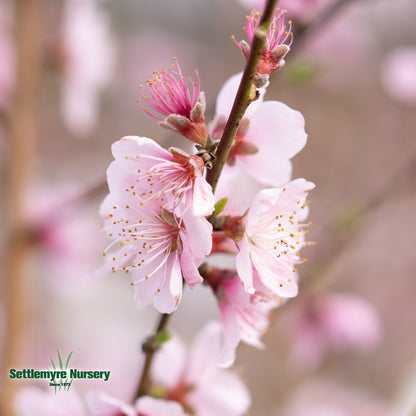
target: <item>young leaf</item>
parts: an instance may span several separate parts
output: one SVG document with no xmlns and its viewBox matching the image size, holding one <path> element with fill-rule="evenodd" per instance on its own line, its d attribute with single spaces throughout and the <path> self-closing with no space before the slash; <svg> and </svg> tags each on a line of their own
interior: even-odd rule
<svg viewBox="0 0 416 416">
<path fill-rule="evenodd" d="M 215 204 L 215 208 L 214 211 L 212 215 L 214 216 L 218 215 L 222 212 L 225 207 L 226 203 L 228 202 L 228 198 L 226 197 L 221 199 Z"/>
</svg>

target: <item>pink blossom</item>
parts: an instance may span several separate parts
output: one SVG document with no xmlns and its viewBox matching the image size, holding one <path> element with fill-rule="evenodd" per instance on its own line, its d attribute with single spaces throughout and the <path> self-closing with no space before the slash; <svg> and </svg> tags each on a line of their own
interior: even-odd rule
<svg viewBox="0 0 416 416">
<path fill-rule="evenodd" d="M 172 68 L 170 72 L 163 71 L 154 71 L 146 82 L 148 91 L 148 95 L 143 92 L 143 86 L 140 86 L 140 92 L 144 101 L 151 109 L 146 108 L 139 100 L 139 103 L 146 113 L 155 118 L 161 121 L 160 125 L 164 127 L 172 130 L 186 137 L 190 140 L 203 146 L 207 144 L 207 131 L 204 114 L 205 110 L 205 98 L 204 93 L 200 91 L 200 84 L 198 72 L 196 70 L 197 81 L 193 81 L 184 77 L 182 73 L 177 58 L 174 59 L 177 72 L 173 72 Z M 192 92 L 190 91 L 189 84 L 191 84 Z"/>
<path fill-rule="evenodd" d="M 84 195 L 84 190 L 76 188 L 71 185 L 49 186 L 42 186 L 36 185 L 31 188 L 25 198 L 25 213 L 30 229 L 30 236 L 31 242 L 39 251 L 42 267 L 42 275 L 49 278 L 50 282 L 58 289 L 69 290 L 68 284 L 75 282 L 79 285 L 86 282 L 86 278 L 91 275 L 91 271 L 97 266 L 94 260 L 101 244 L 100 233 L 98 229 L 99 222 L 96 218 L 96 213 L 88 212 L 88 207 L 85 203 L 81 203 Z"/>
<path fill-rule="evenodd" d="M 258 181 L 268 186 L 280 186 L 290 181 L 292 168 L 290 159 L 300 151 L 306 143 L 307 135 L 304 128 L 305 122 L 301 113 L 292 109 L 285 104 L 277 101 L 264 101 L 260 99 L 250 105 L 237 133 L 236 137 L 228 158 L 224 173 L 227 176 L 231 174 L 230 170 L 237 169 L 237 171 L 243 169 L 251 175 Z M 218 96 L 216 106 L 216 115 L 212 129 L 212 138 L 220 139 L 241 79 L 241 74 L 236 74 L 225 83 Z"/>
<path fill-rule="evenodd" d="M 287 27 L 284 16 L 287 11 L 277 9 L 272 19 L 269 30 L 265 46 L 262 52 L 257 70 L 257 74 L 262 75 L 269 75 L 284 65 L 284 56 L 289 52 L 291 44 L 293 43 L 292 24 L 290 20 Z M 238 42 L 234 40 L 241 50 L 246 59 L 248 58 L 255 33 L 260 21 L 260 14 L 254 9 L 247 18 L 247 26 L 245 29 L 250 45 L 244 41 Z"/>
<path fill-rule="evenodd" d="M 297 179 L 280 188 L 262 190 L 256 196 L 248 212 L 245 223 L 246 229 L 244 237 L 238 242 L 239 250 L 236 259 L 237 271 L 244 284 L 245 289 L 250 293 L 255 293 L 253 282 L 253 266 L 257 271 L 260 279 L 264 286 L 277 295 L 285 298 L 297 296 L 298 286 L 294 267 L 296 263 L 302 262 L 299 251 L 304 246 L 308 244 L 305 240 L 305 234 L 309 230 L 303 230 L 308 224 L 303 223 L 308 214 L 307 202 L 306 198 L 308 191 L 314 188 L 314 184 L 303 179 Z"/>
<path fill-rule="evenodd" d="M 177 402 L 160 399 L 156 399 L 148 396 L 144 396 L 140 398 L 132 405 L 127 404 L 113 397 L 101 392 L 91 392 L 88 396 L 88 404 L 94 416 L 168 416 L 185 416 L 182 406 Z"/>
<path fill-rule="evenodd" d="M 371 305 L 359 297 L 352 295 L 340 294 L 336 295 L 318 296 L 302 302 L 295 316 L 296 322 L 292 325 L 293 355 L 295 359 L 310 367 L 319 364 L 328 350 L 347 350 L 368 351 L 374 348 L 380 340 L 381 336 L 380 322 L 377 313 Z"/>
<path fill-rule="evenodd" d="M 212 226 L 205 218 L 198 218 L 189 213 L 180 218 L 153 203 L 130 205 L 110 194 L 103 203 L 101 210 L 102 215 L 107 218 L 105 226 L 105 230 L 111 238 L 116 238 L 113 242 L 104 252 L 108 259 L 106 268 L 111 268 L 113 272 L 120 270 L 130 274 L 135 290 L 135 295 L 139 308 L 143 308 L 153 301 L 154 306 L 162 313 L 170 313 L 175 310 L 182 296 L 182 273 L 188 285 L 192 288 L 203 280 L 198 271 L 198 267 L 202 262 L 211 249 L 212 242 L 211 238 Z"/>
<path fill-rule="evenodd" d="M 77 135 L 84 135 L 90 133 L 97 121 L 99 110 L 99 93 L 109 82 L 112 74 L 115 61 L 115 51 L 114 42 L 110 33 L 110 24 L 109 17 L 103 8 L 98 5 L 96 1 L 90 0 L 86 1 L 66 0 L 63 14 L 62 44 L 63 54 L 63 65 L 64 81 L 62 95 L 62 113 L 64 121 L 70 130 Z"/>
<path fill-rule="evenodd" d="M 189 155 L 179 149 L 171 148 L 169 152 L 150 139 L 143 137 L 128 136 L 123 138 L 112 145 L 112 151 L 115 159 L 108 172 L 110 191 L 135 204 L 152 200 L 163 202 L 163 208 L 174 211 L 177 215 L 182 216 L 190 208 L 195 216 L 206 216 L 211 214 L 214 208 L 214 199 L 211 187 L 204 178 L 204 163 L 201 157 Z"/>
<path fill-rule="evenodd" d="M 235 375 L 217 366 L 221 351 L 222 343 L 222 329 L 220 324 L 216 322 L 209 322 L 197 336 L 189 352 L 179 339 L 175 337 L 163 344 L 161 349 L 155 355 L 151 370 L 152 382 L 150 393 L 156 395 L 158 399 L 147 396 L 141 397 L 132 405 L 126 403 L 102 392 L 92 391 L 87 398 L 89 407 L 94 416 L 118 416 L 122 414 L 128 416 L 181 416 L 187 414 L 194 414 L 200 416 L 239 416 L 245 414 L 250 404 L 250 396 L 248 390 Z"/>
<path fill-rule="evenodd" d="M 416 47 L 402 47 L 394 50 L 386 57 L 382 65 L 381 72 L 381 81 L 382 85 L 391 98 L 407 104 L 416 104 L 416 80 L 415 76 L 416 70 Z"/>
<path fill-rule="evenodd" d="M 235 350 L 239 343 L 241 341 L 260 349 L 265 348 L 260 339 L 267 331 L 270 323 L 271 311 L 279 306 L 284 301 L 266 288 L 261 282 L 255 270 L 253 271 L 254 275 L 253 285 L 256 291 L 254 294 L 250 294 L 245 291 L 241 281 L 235 271 L 218 269 L 214 269 L 207 275 L 207 280 L 215 293 L 219 304 L 224 331 L 224 346 L 221 354 L 220 361 L 223 365 L 229 365 L 235 360 Z"/>
<path fill-rule="evenodd" d="M 47 391 L 41 389 L 37 387 L 25 387 L 20 389 L 14 399 L 14 407 L 17 416 L 31 416 L 35 415 L 50 416 L 87 416 L 87 412 L 85 408 L 84 404 L 79 395 L 73 387 L 68 391 L 62 391 L 61 394 L 55 394 L 53 388 L 51 388 Z"/>
<path fill-rule="evenodd" d="M 245 414 L 250 404 L 250 395 L 243 383 L 232 373 L 217 367 L 222 347 L 222 329 L 220 324 L 216 322 L 211 322 L 203 328 L 194 341 L 189 353 L 180 341 L 174 338 L 167 342 L 157 354 L 152 367 L 152 374 L 155 390 L 160 391 L 165 390 L 164 398 L 180 402 L 187 413 L 203 416 L 239 416 Z"/>
<path fill-rule="evenodd" d="M 107 174 L 110 193 L 101 206 L 101 214 L 105 219 L 105 230 L 114 241 L 104 252 L 107 259 L 105 269 L 111 268 L 113 272 L 120 270 L 130 274 L 138 303 L 138 307 L 142 308 L 152 302 L 160 312 L 169 313 L 175 310 L 181 298 L 182 292 L 182 274 L 191 289 L 203 280 L 198 271 L 198 267 L 211 250 L 212 244 L 212 226 L 205 218 L 195 216 L 191 209 L 182 209 L 180 217 L 169 209 L 176 210 L 178 197 L 187 198 L 187 203 L 191 205 L 193 197 L 185 195 L 192 185 L 192 177 L 195 173 L 195 165 L 191 163 L 187 165 L 189 157 L 180 153 L 177 159 L 174 151 L 171 155 L 148 138 L 126 138 L 112 146 L 116 160 L 110 165 Z"/>
</svg>

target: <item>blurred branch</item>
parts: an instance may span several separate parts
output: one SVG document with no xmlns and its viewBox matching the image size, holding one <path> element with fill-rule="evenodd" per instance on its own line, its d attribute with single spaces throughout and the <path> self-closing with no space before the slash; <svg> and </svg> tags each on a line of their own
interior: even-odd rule
<svg viewBox="0 0 416 416">
<path fill-rule="evenodd" d="M 323 284 L 330 275 L 330 271 L 341 255 L 349 249 L 354 244 L 355 240 L 361 229 L 361 225 L 364 224 L 364 218 L 373 210 L 381 206 L 394 191 L 397 190 L 398 184 L 404 184 L 406 179 L 410 178 L 414 187 L 415 170 L 416 164 L 416 147 L 409 151 L 404 161 L 397 170 L 393 173 L 385 186 L 368 199 L 366 203 L 361 206 L 357 206 L 353 213 L 353 217 L 349 219 L 355 225 L 340 237 L 334 225 L 329 228 L 328 233 L 332 235 L 331 242 L 322 251 L 318 261 L 310 269 L 305 271 L 301 280 L 302 290 L 299 292 L 306 293 L 309 289 L 313 289 L 319 284 Z"/>
<path fill-rule="evenodd" d="M 4 366 L 5 384 L 3 389 L 2 412 L 4 416 L 12 416 L 14 412 L 12 406 L 14 391 L 17 384 L 11 383 L 8 377 L 8 369 L 19 365 L 22 361 L 22 351 L 28 351 L 27 339 L 30 315 L 28 310 L 29 296 L 28 280 L 25 275 L 29 248 L 25 234 L 25 221 L 22 203 L 27 184 L 32 173 L 37 137 L 39 87 L 42 63 L 43 19 L 43 0 L 15 0 L 15 9 L 16 47 L 18 60 L 16 89 L 14 94 L 9 122 L 10 142 L 10 152 L 7 162 L 5 179 L 6 191 L 6 233 L 7 243 L 5 249 L 5 272 L 6 324 Z"/>
<path fill-rule="evenodd" d="M 323 12 L 318 15 L 318 17 L 308 24 L 296 26 L 296 30 L 294 32 L 294 37 L 295 41 L 292 47 L 292 51 L 302 46 L 302 45 L 310 35 L 320 30 L 345 7 L 351 3 L 356 0 L 337 0 L 328 6 Z"/>
<path fill-rule="evenodd" d="M 277 2 L 277 0 L 268 0 L 259 24 L 255 32 L 249 55 L 233 105 L 217 150 L 213 168 L 207 172 L 207 182 L 211 185 L 214 193 L 222 170 L 225 164 L 241 121 L 248 106 L 253 101 L 252 92 L 254 81 L 254 77 L 257 69 L 261 54 L 265 45 L 270 24 Z"/>
</svg>

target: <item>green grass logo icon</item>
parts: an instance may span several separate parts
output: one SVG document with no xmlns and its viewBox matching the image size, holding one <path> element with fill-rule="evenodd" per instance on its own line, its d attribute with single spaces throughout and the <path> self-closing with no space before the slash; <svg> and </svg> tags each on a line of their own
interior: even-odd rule
<svg viewBox="0 0 416 416">
<path fill-rule="evenodd" d="M 57 384 L 56 382 L 54 386 L 55 394 L 63 388 L 64 390 L 68 391 L 72 385 L 73 379 L 68 377 L 64 380 L 60 379 L 59 381 L 59 386 L 55 385 Z M 69 354 L 64 367 L 62 358 L 58 348 L 57 352 L 58 356 L 59 366 L 58 370 L 61 371 L 66 371 L 68 368 L 69 361 L 73 353 L 73 351 Z M 51 356 L 50 359 L 54 371 L 57 371 L 57 367 L 54 362 Z"/>
</svg>

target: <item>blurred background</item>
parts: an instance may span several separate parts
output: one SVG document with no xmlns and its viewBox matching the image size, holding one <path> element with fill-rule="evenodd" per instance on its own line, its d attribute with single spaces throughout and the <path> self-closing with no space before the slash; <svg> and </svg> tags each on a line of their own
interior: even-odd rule
<svg viewBox="0 0 416 416">
<path fill-rule="evenodd" d="M 162 144 L 190 149 L 183 138 L 159 127 L 138 105 L 139 87 L 153 70 L 170 65 L 176 56 L 185 75 L 197 69 L 207 100 L 206 119 L 214 117 L 216 95 L 227 79 L 244 68 L 244 57 L 229 36 L 246 39 L 243 28 L 251 7 L 262 7 L 261 1 L 213 0 L 120 0 L 114 1 L 74 0 L 0 1 L 0 130 L 1 210 L 4 221 L 0 236 L 1 258 L 0 332 L 3 373 L 2 384 L 7 397 L 24 383 L 7 383 L 8 368 L 38 368 L 48 366 L 57 349 L 67 356 L 73 350 L 73 367 L 111 369 L 111 381 L 106 385 L 78 382 L 77 389 L 102 388 L 115 395 L 128 395 L 135 391 L 141 368 L 140 342 L 152 332 L 158 316 L 152 308 L 137 312 L 129 281 L 122 276 L 95 277 L 107 242 L 100 230 L 99 206 L 106 193 L 105 171 L 112 159 L 110 144 L 126 135 L 149 136 Z M 295 34 L 292 51 L 286 56 L 287 65 L 273 75 L 265 99 L 282 101 L 305 115 L 308 144 L 293 160 L 293 178 L 304 177 L 317 184 L 312 194 L 310 239 L 318 243 L 302 252 L 309 261 L 300 267 L 300 295 L 276 311 L 262 352 L 241 344 L 234 369 L 252 392 L 251 416 L 355 415 L 416 415 L 416 257 L 414 253 L 416 242 L 416 134 L 416 2 L 412 0 L 296 0 L 279 2 L 293 18 Z M 206 320 L 220 318 L 215 299 L 208 288 L 187 289 L 170 328 L 189 343 Z"/>
</svg>

